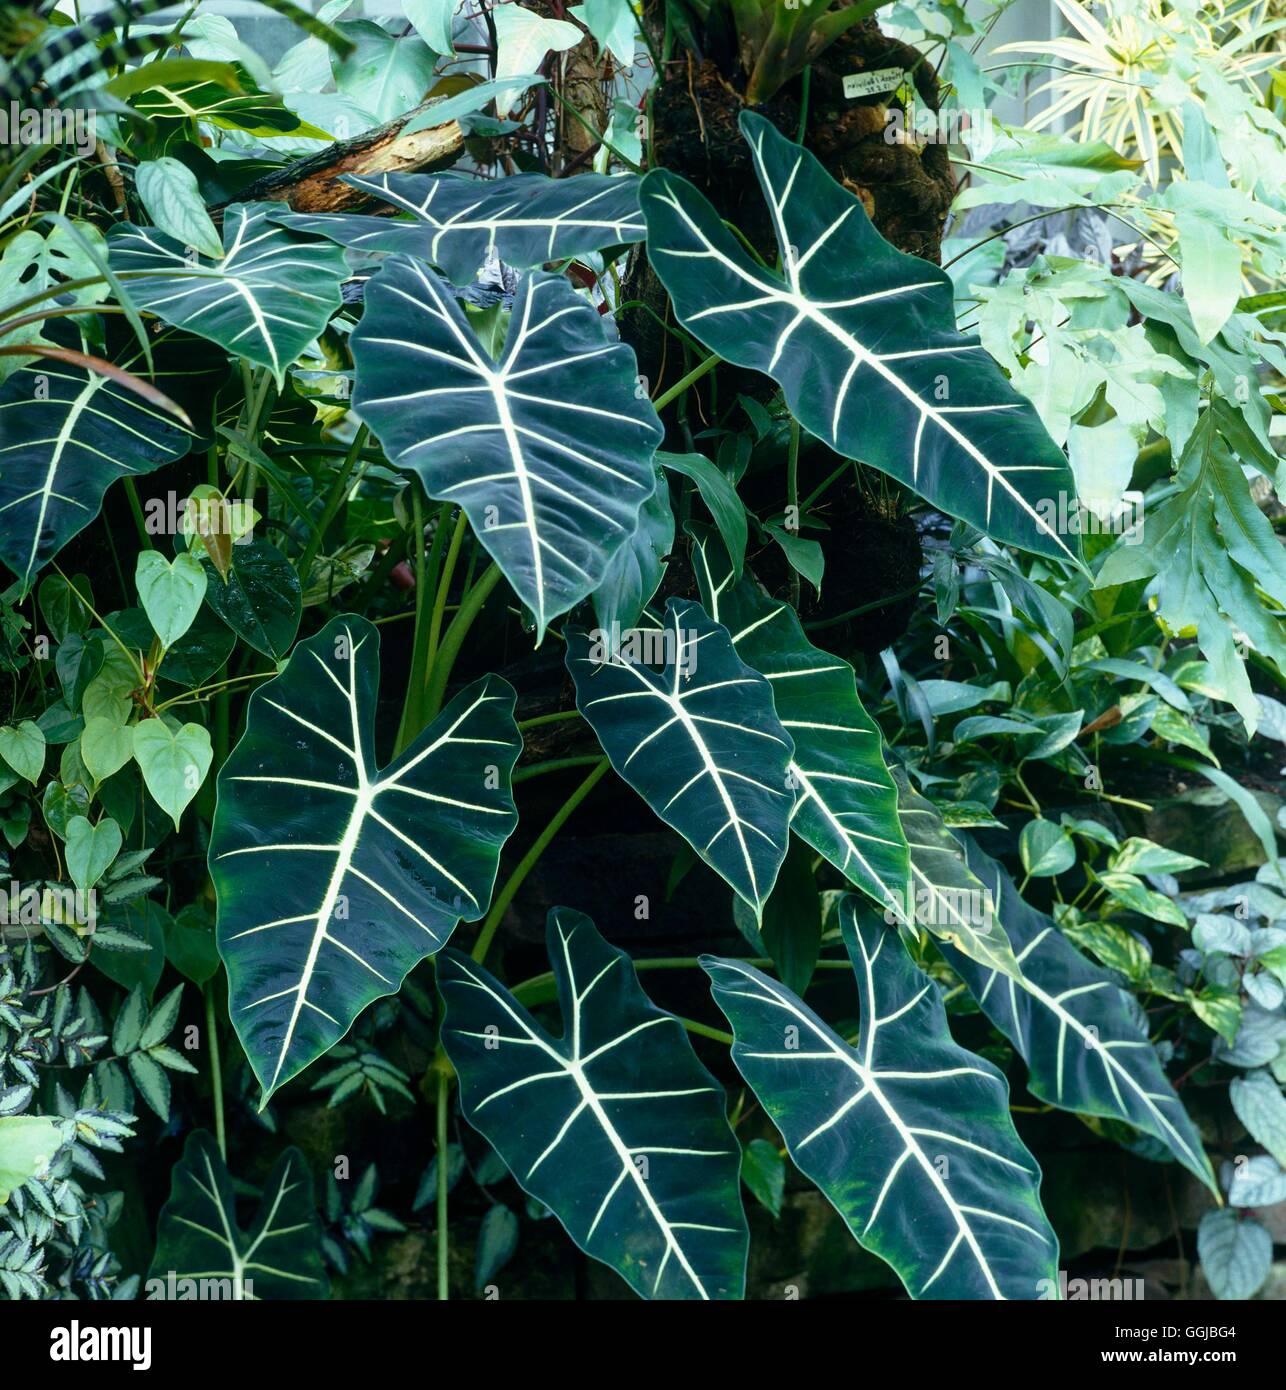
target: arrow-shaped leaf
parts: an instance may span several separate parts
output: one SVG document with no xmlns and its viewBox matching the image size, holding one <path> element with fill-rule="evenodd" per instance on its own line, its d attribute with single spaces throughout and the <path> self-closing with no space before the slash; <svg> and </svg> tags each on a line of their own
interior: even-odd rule
<svg viewBox="0 0 1286 1390">
<path fill-rule="evenodd" d="M 535 617 L 538 643 L 548 622 L 586 597 L 600 585 L 612 558 L 637 530 L 640 509 L 655 488 L 651 460 L 662 433 L 656 413 L 638 386 L 633 350 L 605 338 L 600 315 L 560 276 L 533 272 L 518 289 L 506 344 L 495 362 L 473 333 L 445 282 L 416 262 L 397 257 L 367 284 L 364 316 L 352 339 L 358 381 L 353 403 L 397 467 L 416 471 L 431 497 L 461 504 L 476 533 Z"/>
<path fill-rule="evenodd" d="M 341 301 L 340 284 L 348 273 L 343 251 L 331 243 L 305 239 L 267 220 L 281 205 L 256 203 L 229 207 L 223 221 L 224 256 L 217 260 L 203 257 L 157 229 L 118 223 L 108 236 L 112 270 L 130 273 L 126 282 L 130 297 L 139 308 L 157 314 L 164 321 L 210 339 L 236 355 L 271 369 L 280 387 L 287 367 L 318 336 Z"/>
<path fill-rule="evenodd" d="M 1049 518 L 1060 493 L 1075 498 L 1074 476 L 1029 402 L 1017 394 L 977 340 L 956 333 L 951 282 L 937 266 L 894 249 L 874 230 L 858 198 L 832 179 L 814 155 L 783 137 L 763 118 L 748 112 L 740 118 L 781 250 L 782 274 L 767 269 L 747 255 L 706 199 L 681 176 L 660 168 L 645 177 L 640 201 L 648 229 L 648 254 L 683 324 L 723 359 L 772 375 L 800 424 L 843 455 L 862 459 L 912 487 L 936 505 L 1000 540 L 1064 560 L 1074 559 L 1077 540 L 1066 541 Z"/>
<path fill-rule="evenodd" d="M 697 576 L 702 599 L 712 618 L 728 629 L 738 656 L 770 681 L 777 714 L 794 741 L 795 753 L 788 771 L 796 798 L 790 827 L 883 907 L 897 902 L 909 875 L 907 843 L 898 819 L 898 794 L 881 753 L 881 733 L 858 699 L 853 668 L 840 658 L 810 644 L 795 612 L 788 604 L 771 599 L 749 573 L 737 580 L 725 547 L 711 528 L 692 525 Z"/>
<path fill-rule="evenodd" d="M 575 682 L 577 706 L 595 732 L 614 769 L 759 913 L 773 886 L 786 851 L 793 798 L 787 779 L 794 743 L 774 712 L 770 683 L 738 658 L 729 634 L 695 603 L 670 599 L 661 629 L 635 630 L 615 649 L 605 635 L 572 628 L 567 631 L 567 663 Z"/>
<path fill-rule="evenodd" d="M 1198 1133 L 1164 1071 L 1152 1045 L 1113 976 L 1086 961 L 1048 917 L 1025 904 L 1005 870 L 965 838 L 969 867 L 986 886 L 1023 972 L 1017 979 L 1005 978 L 948 948 L 944 952 L 993 1023 L 1008 1037 L 1028 1065 L 1028 1087 L 1039 1099 L 1064 1110 L 1121 1120 L 1163 1143 L 1179 1162 L 1216 1192 L 1217 1188 Z"/>
<path fill-rule="evenodd" d="M 959 845 L 933 804 L 913 790 L 907 772 L 899 767 L 891 772 L 898 791 L 899 815 L 910 852 L 910 874 L 900 902 L 886 909 L 886 914 L 906 925 L 916 923 L 984 966 L 1018 979 L 1022 974 L 987 887 L 969 870 Z"/>
<path fill-rule="evenodd" d="M 916 968 L 896 935 L 849 894 L 841 904 L 841 925 L 862 1000 L 859 1042 L 853 1047 L 783 985 L 740 961 L 703 957 L 716 999 L 735 1029 L 734 1060 L 783 1136 L 796 1164 L 833 1203 L 858 1241 L 893 1266 L 913 1298 L 1036 1299 L 1045 1280 L 1057 1287 L 1057 1241 L 1039 1203 L 1039 1167 L 1018 1138 L 1010 1118 L 1008 1085 L 996 1067 L 952 1041 L 939 988 Z"/>
<path fill-rule="evenodd" d="M 404 254 L 437 265 L 454 284 L 469 285 L 493 248 L 501 261 L 515 269 L 523 269 L 609 247 L 643 240 L 645 229 L 639 209 L 639 179 L 633 175 L 611 176 L 584 173 L 573 179 L 555 179 L 539 174 L 523 174 L 486 182 L 456 174 L 385 174 L 374 176 L 346 176 L 343 181 L 410 216 L 399 220 L 365 214 L 277 213 L 272 220 L 357 250 Z"/>
<path fill-rule="evenodd" d="M 0 557 L 27 588 L 38 570 L 98 515 L 106 489 L 118 478 L 143 475 L 187 453 L 194 437 L 171 416 L 107 376 L 46 357 L 17 370 L 0 389 Z M 133 358 L 121 365 L 136 366 Z"/>
<path fill-rule="evenodd" d="M 181 1281 L 226 1280 L 223 1296 L 237 1300 L 321 1299 L 327 1297 L 328 1284 L 322 1259 L 311 1177 L 303 1154 L 293 1146 L 281 1154 L 264 1185 L 258 1211 L 247 1231 L 238 1225 L 233 1183 L 211 1135 L 199 1130 L 189 1134 L 182 1157 L 172 1171 L 170 1195 L 159 1216 L 156 1250 L 149 1273 L 149 1297 L 178 1299 L 195 1296 Z"/>
<path fill-rule="evenodd" d="M 580 1248 L 615 1269 L 642 1297 L 678 1299 L 739 1298 L 743 1292 L 748 1235 L 739 1192 L 740 1148 L 726 1121 L 724 1092 L 696 1058 L 680 1023 L 647 1000 L 627 955 L 604 941 L 587 916 L 556 907 L 547 918 L 547 945 L 563 1019 L 562 1037 L 552 1037 L 515 998 L 470 958 L 449 948 L 438 955 L 438 981 L 447 1007 L 441 1038 L 460 1080 L 462 1105 L 468 1121 L 492 1142 L 522 1187 L 552 1209 Z"/>
<path fill-rule="evenodd" d="M 379 647 L 377 630 L 361 617 L 334 618 L 318 635 L 297 645 L 284 672 L 252 695 L 245 734 L 220 772 L 209 860 L 218 899 L 217 943 L 229 977 L 229 1014 L 267 1097 L 342 1038 L 360 1012 L 376 998 L 396 992 L 409 969 L 443 945 L 459 918 L 474 919 L 487 910 L 501 847 L 517 823 L 509 777 L 521 745 L 513 718 L 514 692 L 501 678 L 488 676 L 470 686 L 390 765 L 380 770 L 373 750 Z"/>
</svg>

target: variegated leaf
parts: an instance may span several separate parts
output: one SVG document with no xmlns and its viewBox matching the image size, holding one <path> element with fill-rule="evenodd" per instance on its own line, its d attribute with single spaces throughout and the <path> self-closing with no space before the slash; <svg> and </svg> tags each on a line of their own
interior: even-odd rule
<svg viewBox="0 0 1286 1390">
<path fill-rule="evenodd" d="M 947 947 L 945 954 L 991 1020 L 1010 1040 L 1028 1065 L 1028 1088 L 1043 1101 L 1068 1111 L 1120 1120 L 1160 1141 L 1174 1157 L 1213 1191 L 1218 1191 L 1198 1132 L 1163 1069 L 1133 1002 L 1109 972 L 1090 964 L 1061 933 L 1050 918 L 1027 905 L 1002 867 L 963 836 L 969 868 L 985 885 L 1022 970 L 1018 978 L 1006 978 Z"/>
<path fill-rule="evenodd" d="M 509 777 L 522 743 L 513 720 L 514 692 L 502 679 L 488 675 L 461 692 L 400 756 L 381 770 L 373 746 L 379 671 L 377 628 L 361 617 L 334 618 L 318 635 L 297 644 L 283 674 L 257 688 L 250 700 L 245 733 L 220 772 L 208 862 L 218 898 L 217 942 L 229 979 L 229 1012 L 266 1099 L 343 1037 L 365 1006 L 397 990 L 412 966 L 441 947 L 458 920 L 479 918 L 487 910 L 502 846 L 517 824 Z"/>
<path fill-rule="evenodd" d="M 955 329 L 951 281 L 939 267 L 894 249 L 874 230 L 859 199 L 836 182 L 812 153 L 783 137 L 766 119 L 747 111 L 740 118 L 782 253 L 780 275 L 752 259 L 703 196 L 681 176 L 662 168 L 644 178 L 640 204 L 648 227 L 648 254 L 682 324 L 727 361 L 766 372 L 782 385 L 791 411 L 803 426 L 840 453 L 878 467 L 911 487 L 942 509 L 979 527 L 996 539 L 1066 561 L 1079 557 L 1079 537 L 1065 538 L 1056 528 L 1058 498 L 1075 499 L 1075 484 L 1069 465 L 1029 402 L 1017 394 L 976 338 L 963 337 Z"/>
<path fill-rule="evenodd" d="M 735 1029 L 733 1059 L 781 1133 L 797 1166 L 819 1186 L 859 1242 L 893 1266 L 913 1299 L 1035 1299 L 1058 1287 L 1057 1241 L 1039 1201 L 1040 1169 L 1013 1129 L 1007 1083 L 995 1066 L 952 1041 L 939 988 L 914 965 L 897 936 L 852 894 L 840 906 L 841 930 L 856 976 L 862 1014 L 858 1042 L 852 1046 L 786 987 L 741 961 L 703 956 L 716 999 Z"/>
<path fill-rule="evenodd" d="M 788 776 L 796 797 L 790 827 L 881 906 L 897 905 L 910 873 L 907 844 L 899 822 L 897 790 L 881 753 L 881 733 L 858 699 L 853 669 L 846 661 L 809 643 L 796 612 L 788 604 L 771 599 L 750 573 L 737 580 L 725 546 L 712 528 L 689 524 L 695 543 L 694 560 L 702 599 L 712 618 L 727 628 L 738 656 L 770 682 L 778 716 L 795 743 Z"/>
<path fill-rule="evenodd" d="M 283 205 L 256 203 L 228 207 L 223 220 L 224 257 L 209 260 L 155 228 L 118 223 L 109 234 L 110 264 L 115 271 L 124 275 L 128 294 L 139 308 L 156 314 L 166 322 L 216 342 L 231 353 L 270 369 L 279 386 L 292 363 L 319 334 L 341 302 L 340 285 L 348 273 L 343 251 L 330 243 L 304 238 L 268 220 Z"/>
<path fill-rule="evenodd" d="M 573 607 L 600 586 L 612 558 L 637 531 L 640 509 L 655 489 L 651 459 L 663 433 L 650 401 L 638 388 L 633 350 L 605 337 L 601 318 L 561 275 L 534 273 L 525 278 L 516 296 L 507 340 L 497 362 L 478 341 L 449 288 L 432 270 L 399 256 L 368 283 L 364 316 L 352 339 L 358 380 L 353 405 L 380 440 L 395 467 L 416 471 L 430 496 L 462 505 L 476 533 L 534 616 L 538 643 L 551 619 Z"/>
<path fill-rule="evenodd" d="M 499 982 L 468 957 L 449 948 L 437 957 L 438 981 L 447 1008 L 441 1038 L 459 1078 L 463 1113 L 500 1153 L 521 1186 L 553 1211 L 581 1249 L 614 1268 L 643 1298 L 738 1299 L 744 1287 L 748 1234 L 739 1192 L 740 1148 L 726 1121 L 724 1092 L 696 1058 L 679 1020 L 655 1007 L 643 992 L 627 954 L 605 942 L 587 916 L 557 907 L 548 914 L 547 945 L 562 1016 L 562 1035 L 553 1038 Z"/>
<path fill-rule="evenodd" d="M 604 632 L 592 635 L 579 628 L 567 629 L 567 664 L 575 682 L 577 706 L 593 728 L 613 767 L 758 914 L 770 894 L 786 852 L 793 799 L 786 780 L 795 745 L 774 712 L 770 683 L 738 658 L 729 634 L 695 603 L 670 599 L 661 628 L 635 631 L 616 649 Z"/>
<path fill-rule="evenodd" d="M 280 212 L 273 217 L 277 222 L 360 251 L 404 254 L 437 265 L 454 284 L 469 285 L 492 251 L 509 267 L 523 269 L 642 239 L 646 234 L 639 208 L 639 179 L 634 175 L 612 176 L 585 173 L 573 179 L 555 179 L 539 174 L 524 174 L 488 181 L 449 173 L 436 175 L 412 174 L 349 175 L 343 181 L 409 216 L 403 220 L 365 214 L 316 214 Z"/>
</svg>

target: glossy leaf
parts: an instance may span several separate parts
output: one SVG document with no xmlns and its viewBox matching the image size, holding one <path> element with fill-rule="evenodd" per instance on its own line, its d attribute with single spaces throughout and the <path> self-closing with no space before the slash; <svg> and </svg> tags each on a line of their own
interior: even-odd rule
<svg viewBox="0 0 1286 1390">
<path fill-rule="evenodd" d="M 172 415 L 147 402 L 112 378 L 60 361 L 44 358 L 18 369 L 0 389 L 0 558 L 17 576 L 24 589 L 30 588 L 36 573 L 97 516 L 107 489 L 117 478 L 141 476 L 187 453 L 194 438 Z M 131 359 L 122 364 L 138 367 Z"/>
<path fill-rule="evenodd" d="M 474 333 L 444 280 L 414 262 L 396 257 L 367 286 L 364 316 L 352 339 L 358 380 L 353 403 L 396 467 L 416 471 L 430 496 L 462 505 L 476 533 L 534 616 L 538 643 L 548 623 L 599 587 L 615 554 L 628 543 L 639 525 L 639 512 L 655 488 L 651 459 L 662 432 L 655 411 L 638 385 L 633 351 L 604 337 L 601 317 L 561 276 L 535 273 L 525 278 L 517 294 L 504 348 L 494 361 Z"/>
<path fill-rule="evenodd" d="M 786 987 L 743 962 L 703 956 L 717 1002 L 735 1029 L 733 1059 L 785 1139 L 796 1166 L 814 1181 L 839 1212 L 857 1241 L 892 1265 L 913 1298 L 1036 1299 L 1046 1279 L 1058 1286 L 1057 1240 L 1039 1202 L 1039 1169 L 1012 1127 L 1007 1083 L 994 1065 L 958 1046 L 951 1038 L 939 988 L 916 968 L 896 934 L 850 894 L 840 903 L 841 926 L 861 997 L 861 1030 L 852 1046 Z"/>
<path fill-rule="evenodd" d="M 913 790 L 905 770 L 897 767 L 892 774 L 898 790 L 899 815 L 910 853 L 910 874 L 900 901 L 888 910 L 893 919 L 909 926 L 913 921 L 986 968 L 995 969 L 1008 976 L 1020 977 L 1021 969 L 985 884 L 969 869 L 960 846 L 933 804 Z"/>
<path fill-rule="evenodd" d="M 493 251 L 505 265 L 520 270 L 643 239 L 645 230 L 639 208 L 639 178 L 582 173 L 574 179 L 554 179 L 542 174 L 521 174 L 489 181 L 451 173 L 435 175 L 411 174 L 347 175 L 343 182 L 408 215 L 404 220 L 365 214 L 275 213 L 273 221 L 360 251 L 404 254 L 434 264 L 456 285 L 469 285 Z"/>
<path fill-rule="evenodd" d="M 956 333 L 951 280 L 938 267 L 894 249 L 873 228 L 859 199 L 832 179 L 813 154 L 788 140 L 763 118 L 746 111 L 740 119 L 781 250 L 781 275 L 750 258 L 701 193 L 679 175 L 660 168 L 646 175 L 641 195 L 650 261 L 669 293 L 679 322 L 725 360 L 769 373 L 783 388 L 791 411 L 805 428 L 838 451 L 891 474 L 949 513 L 977 526 L 995 539 L 1063 560 L 1076 559 L 1078 538 L 1064 538 L 1048 518 L 1050 500 L 1076 497 L 1071 469 L 1027 400 L 1017 394 L 977 340 Z"/>
<path fill-rule="evenodd" d="M 267 220 L 280 205 L 256 203 L 228 207 L 223 220 L 223 256 L 219 260 L 201 256 L 157 229 L 119 222 L 109 236 L 110 264 L 116 272 L 129 272 L 128 293 L 139 309 L 153 312 L 166 322 L 214 341 L 231 353 L 270 369 L 280 387 L 288 367 L 319 334 L 341 302 L 340 284 L 347 274 L 343 252 L 333 244 L 305 239 Z"/>
<path fill-rule="evenodd" d="M 377 629 L 361 617 L 334 618 L 318 635 L 298 643 L 282 675 L 258 687 L 250 699 L 245 733 L 220 773 L 209 860 L 218 900 L 217 943 L 229 977 L 230 1015 L 266 1098 L 341 1039 L 368 1003 L 397 991 L 410 968 L 442 946 L 458 919 L 480 917 L 487 909 L 501 847 L 517 823 L 508 780 L 521 743 L 513 721 L 514 691 L 493 675 L 468 686 L 387 768 L 378 767 L 374 746 L 379 644 Z"/>
<path fill-rule="evenodd" d="M 1004 869 L 970 842 L 965 847 L 969 868 L 987 888 L 1022 971 L 1018 979 L 1005 978 L 946 947 L 945 954 L 991 1020 L 1012 1043 L 1028 1065 L 1028 1089 L 1041 1100 L 1065 1110 L 1123 1121 L 1160 1141 L 1180 1163 L 1212 1189 L 1217 1191 L 1199 1134 L 1166 1075 L 1126 996 L 1111 974 L 1090 964 L 1066 939 L 1050 919 L 1024 903 Z"/>
<path fill-rule="evenodd" d="M 785 854 L 793 795 L 786 787 L 794 743 L 774 712 L 771 685 L 737 656 L 729 634 L 695 603 L 670 599 L 662 628 L 635 634 L 639 641 L 652 640 L 661 659 L 657 669 L 579 628 L 567 629 L 567 663 L 575 682 L 577 706 L 593 728 L 616 771 L 759 913 L 770 893 Z"/>
<path fill-rule="evenodd" d="M 909 875 L 908 849 L 898 818 L 898 793 L 882 756 L 880 731 L 860 703 L 852 666 L 808 641 L 796 612 L 786 603 L 773 600 L 749 573 L 737 581 L 726 549 L 709 528 L 693 527 L 694 561 L 702 600 L 712 617 L 729 629 L 737 656 L 769 680 L 778 717 L 795 742 L 789 775 L 795 799 L 790 828 L 882 906 L 895 902 Z"/>
<path fill-rule="evenodd" d="M 495 1146 L 522 1188 L 551 1208 L 580 1248 L 613 1268 L 643 1297 L 675 1299 L 738 1298 L 743 1292 L 748 1235 L 739 1192 L 740 1148 L 727 1123 L 723 1091 L 697 1059 L 680 1023 L 647 1000 L 626 953 L 604 941 L 587 916 L 557 907 L 549 913 L 546 939 L 563 1021 L 562 1036 L 554 1037 L 500 984 L 468 957 L 449 948 L 438 956 L 438 982 L 447 1007 L 441 1038 L 459 1078 L 464 1114 Z"/>
<path fill-rule="evenodd" d="M 211 1134 L 198 1130 L 189 1135 L 182 1156 L 172 1171 L 170 1195 L 159 1216 L 156 1249 L 148 1275 L 149 1297 L 178 1299 L 185 1296 L 183 1281 L 224 1280 L 221 1297 L 234 1300 L 325 1299 L 328 1292 L 313 1197 L 312 1179 L 302 1152 L 292 1146 L 281 1154 L 264 1184 L 258 1210 L 250 1226 L 243 1230 L 238 1223 L 234 1185 Z"/>
<path fill-rule="evenodd" d="M 302 592 L 295 568 L 281 552 L 267 542 L 257 540 L 231 546 L 230 567 L 225 578 L 208 555 L 201 554 L 201 562 L 208 579 L 205 594 L 207 605 L 230 629 L 261 653 L 280 661 L 290 649 L 297 632 L 302 611 Z"/>
</svg>

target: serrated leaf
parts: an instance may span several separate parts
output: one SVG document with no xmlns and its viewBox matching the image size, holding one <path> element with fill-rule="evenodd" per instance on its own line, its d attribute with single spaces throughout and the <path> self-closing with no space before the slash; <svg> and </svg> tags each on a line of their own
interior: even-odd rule
<svg viewBox="0 0 1286 1390">
<path fill-rule="evenodd" d="M 1278 1084 L 1269 1071 L 1257 1070 L 1233 1079 L 1230 1088 L 1230 1097 L 1234 1112 L 1253 1138 L 1265 1147 L 1280 1164 L 1286 1167 L 1286 1101 Z"/>
<path fill-rule="evenodd" d="M 534 615 L 538 644 L 549 621 L 598 588 L 614 555 L 628 543 L 655 482 L 651 461 L 662 432 L 656 413 L 638 386 L 633 350 L 605 339 L 601 318 L 562 276 L 533 272 L 520 284 L 500 360 L 491 359 L 444 282 L 424 266 L 400 257 L 392 260 L 366 285 L 366 308 L 352 339 L 357 375 L 354 407 L 375 433 L 394 466 L 416 472 L 431 497 L 460 503 L 480 539 Z"/>
<path fill-rule="evenodd" d="M 662 658 L 658 670 L 612 645 L 607 635 L 593 637 L 581 628 L 567 628 L 567 664 L 576 686 L 577 707 L 589 722 L 615 769 L 758 914 L 771 891 L 786 851 L 793 794 L 786 789 L 793 742 L 774 712 L 770 683 L 738 658 L 727 630 L 712 621 L 698 604 L 671 598 L 662 628 L 651 632 Z"/>
<path fill-rule="evenodd" d="M 479 965 L 450 948 L 438 957 L 438 981 L 447 1007 L 441 1038 L 460 1079 L 463 1112 L 496 1148 L 523 1189 L 551 1208 L 580 1248 L 613 1268 L 644 1298 L 737 1299 L 743 1291 L 748 1237 L 738 1187 L 740 1149 L 726 1122 L 724 1093 L 697 1059 L 678 1020 L 654 1007 L 643 992 L 626 953 L 604 942 L 588 917 L 557 907 L 548 914 L 547 945 L 563 1019 L 562 1037 L 555 1038 Z"/>
<path fill-rule="evenodd" d="M 171 1092 L 170 1082 L 163 1068 L 145 1052 L 136 1051 L 129 1054 L 126 1060 L 131 1079 L 145 1102 L 164 1123 L 169 1119 Z"/>
<path fill-rule="evenodd" d="M 1036 1299 L 1046 1281 L 1058 1286 L 1058 1244 L 1039 1201 L 1040 1170 L 1012 1127 L 1007 1083 L 996 1067 L 952 1041 L 939 988 L 916 968 L 896 935 L 852 894 L 840 906 L 841 926 L 861 998 L 861 1032 L 853 1047 L 784 986 L 743 962 L 702 956 L 717 1002 L 734 1027 L 734 1061 L 785 1139 L 793 1160 L 835 1206 L 858 1242 L 892 1265 L 913 1298 Z"/>
<path fill-rule="evenodd" d="M 267 1098 L 340 1039 L 367 1004 L 398 989 L 412 966 L 441 947 L 458 920 L 483 916 L 492 891 L 500 849 L 516 824 L 509 774 L 522 744 L 513 721 L 514 691 L 498 677 L 488 676 L 468 687 L 387 767 L 380 769 L 373 751 L 379 644 L 377 628 L 360 617 L 336 617 L 317 635 L 297 644 L 282 675 L 258 687 L 250 699 L 245 733 L 220 772 L 209 861 L 218 899 L 218 948 L 228 972 L 231 1018 Z"/>
<path fill-rule="evenodd" d="M 1002 541 L 1055 558 L 1077 560 L 1078 538 L 1065 539 L 1049 518 L 1049 502 L 1076 496 L 1073 476 L 1064 456 L 1046 432 L 1031 404 L 1017 394 L 977 340 L 956 333 L 951 280 L 935 266 L 894 249 L 874 230 L 859 199 L 832 179 L 814 155 L 780 135 L 766 119 L 747 111 L 739 118 L 782 253 L 781 275 L 752 260 L 704 197 L 681 176 L 662 168 L 647 174 L 641 192 L 650 261 L 669 292 L 678 320 L 724 360 L 767 372 L 783 387 L 789 407 L 803 426 L 838 452 L 886 471 L 943 509 Z"/>
</svg>

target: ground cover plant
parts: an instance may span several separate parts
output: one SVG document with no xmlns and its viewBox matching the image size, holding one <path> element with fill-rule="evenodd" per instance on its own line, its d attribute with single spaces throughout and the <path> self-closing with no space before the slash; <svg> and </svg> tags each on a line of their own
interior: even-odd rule
<svg viewBox="0 0 1286 1390">
<path fill-rule="evenodd" d="M 1058 0 L 1063 34 L 996 45 L 992 29 L 1026 4 L 599 0 L 407 0 L 387 12 L 266 0 L 253 22 L 214 3 L 0 4 L 0 723 L 0 1294 L 3 1298 L 1280 1298 L 1286 1237 L 1286 694 L 1280 423 L 1286 413 L 1286 93 L 1273 4 Z"/>
</svg>

